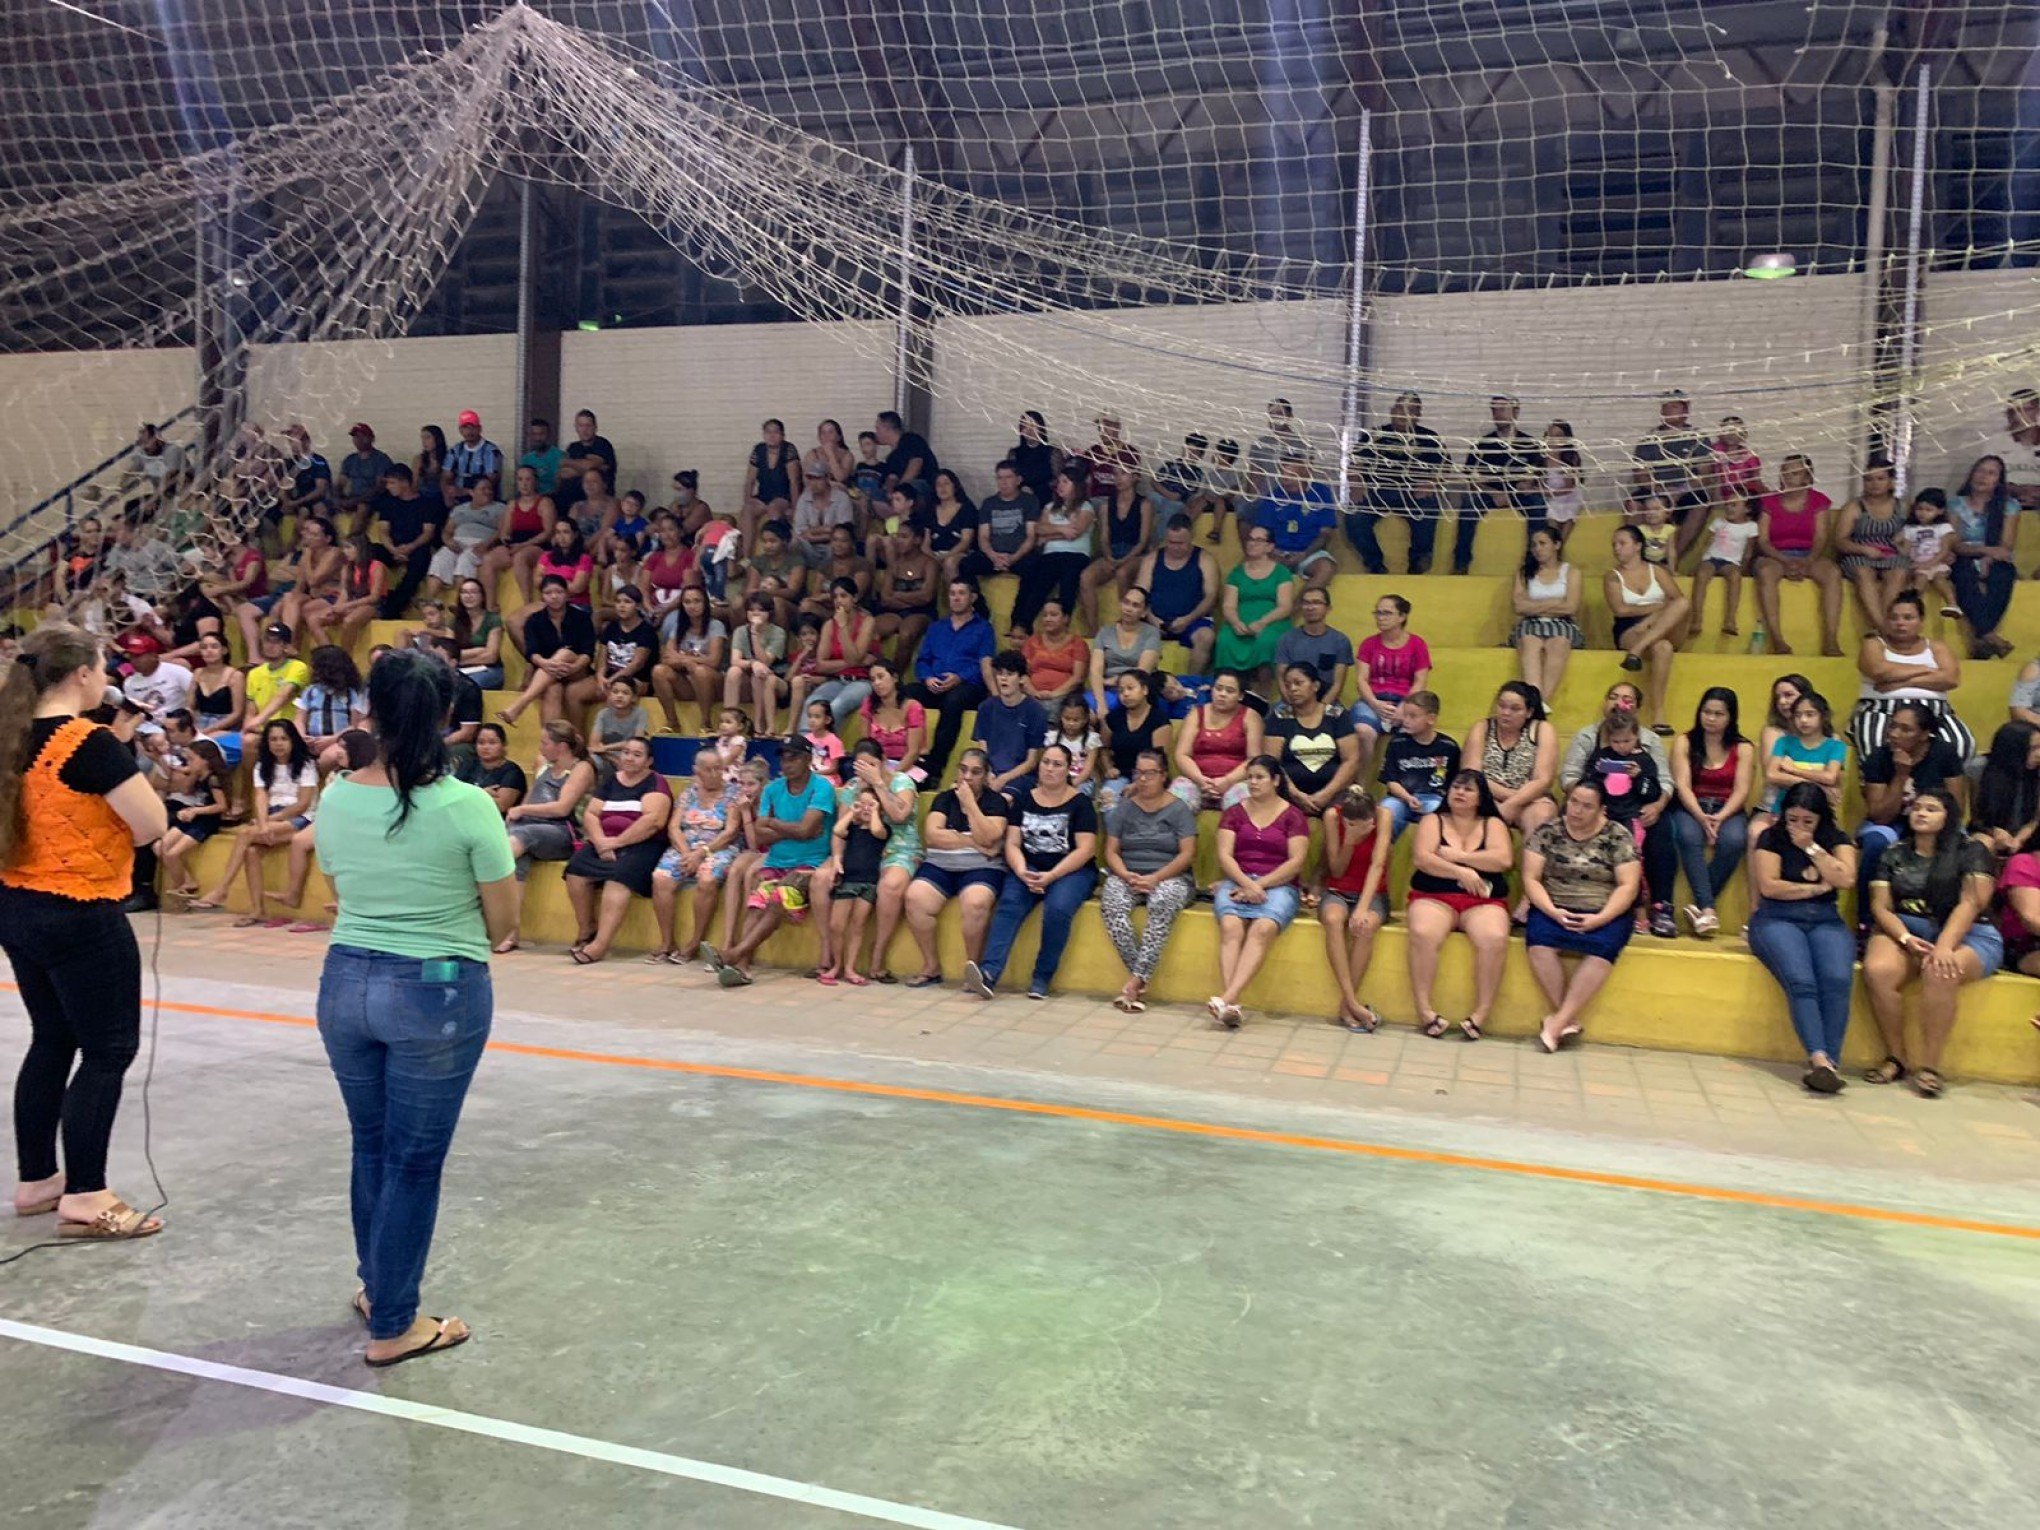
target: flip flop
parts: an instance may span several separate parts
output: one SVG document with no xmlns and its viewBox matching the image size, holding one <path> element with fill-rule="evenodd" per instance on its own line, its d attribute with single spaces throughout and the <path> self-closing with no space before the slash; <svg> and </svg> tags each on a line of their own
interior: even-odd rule
<svg viewBox="0 0 2040 1530">
<path fill-rule="evenodd" d="M 750 986 L 754 980 L 738 968 L 732 965 L 724 964 L 716 969 L 717 980 L 720 986 L 727 988 Z"/>
<path fill-rule="evenodd" d="M 186 904 L 186 912 L 207 912 L 220 911 L 223 905 L 219 902 L 200 899 L 194 899 Z"/>
<path fill-rule="evenodd" d="M 270 922 L 258 916 L 252 916 L 239 917 L 231 922 L 230 928 L 237 929 L 268 927 Z"/>
<path fill-rule="evenodd" d="M 150 1237 L 162 1231 L 164 1223 L 147 1217 L 124 1202 L 117 1201 L 89 1222 L 61 1222 L 57 1233 L 60 1238 L 93 1241 L 125 1241 Z"/>
<path fill-rule="evenodd" d="M 641 960 L 644 965 L 666 965 L 673 953 L 668 950 L 660 950 L 647 953 Z"/>
<path fill-rule="evenodd" d="M 492 954 L 511 954 L 517 952 L 521 947 L 519 940 L 512 936 L 504 942 L 492 947 Z"/>
<path fill-rule="evenodd" d="M 823 970 L 815 973 L 814 980 L 822 986 L 831 987 L 839 985 L 839 978 L 832 972 Z M 865 980 L 860 978 L 851 980 L 860 984 Z"/>
<path fill-rule="evenodd" d="M 577 947 L 570 951 L 570 958 L 575 964 L 584 966 L 597 964 L 602 958 L 589 955 L 584 949 Z"/>
<path fill-rule="evenodd" d="M 464 1331 L 456 1336 L 449 1336 L 448 1328 L 449 1319 L 434 1317 L 429 1320 L 438 1325 L 435 1335 L 425 1344 L 382 1360 L 370 1359 L 364 1356 L 364 1362 L 371 1368 L 388 1368 L 413 1359 L 458 1347 L 472 1337 L 471 1331 Z"/>
<path fill-rule="evenodd" d="M 944 980 L 939 973 L 933 975 L 922 973 L 903 981 L 905 987 L 915 989 L 938 985 Z M 2036 1024 L 2040 1024 L 2040 1020 L 2036 1020 Z"/>
<path fill-rule="evenodd" d="M 861 987 L 869 985 L 873 980 L 861 974 L 848 974 L 841 980 L 851 986 Z"/>
</svg>

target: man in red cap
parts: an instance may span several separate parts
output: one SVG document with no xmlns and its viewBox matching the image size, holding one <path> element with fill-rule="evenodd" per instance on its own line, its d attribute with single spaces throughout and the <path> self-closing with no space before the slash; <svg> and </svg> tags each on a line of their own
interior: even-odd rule
<svg viewBox="0 0 2040 1530">
<path fill-rule="evenodd" d="M 131 631 L 121 637 L 117 645 L 131 667 L 121 686 L 128 699 L 158 721 L 168 712 L 189 707 L 194 685 L 193 673 L 183 666 L 164 662 L 163 645 L 155 636 L 145 632 Z"/>
<path fill-rule="evenodd" d="M 335 485 L 335 508 L 338 515 L 352 519 L 360 516 L 374 496 L 381 491 L 384 478 L 391 464 L 389 456 L 375 447 L 375 431 L 367 423 L 356 423 L 350 430 L 354 450 L 342 460 Z"/>
<path fill-rule="evenodd" d="M 483 437 L 481 417 L 474 410 L 464 410 L 457 417 L 459 441 L 448 450 L 445 466 L 448 483 L 447 503 L 452 504 L 468 497 L 468 492 L 479 479 L 485 476 L 491 479 L 502 494 L 504 458 L 500 447 Z"/>
</svg>

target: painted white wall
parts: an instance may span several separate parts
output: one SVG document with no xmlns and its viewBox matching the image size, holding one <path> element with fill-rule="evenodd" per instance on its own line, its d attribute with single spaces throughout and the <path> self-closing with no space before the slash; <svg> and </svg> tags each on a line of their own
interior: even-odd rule
<svg viewBox="0 0 2040 1530">
<path fill-rule="evenodd" d="M 866 323 L 813 326 L 789 324 L 727 325 L 567 333 L 563 338 L 560 434 L 569 435 L 575 410 L 590 408 L 619 455 L 619 490 L 641 489 L 653 504 L 669 503 L 672 472 L 689 467 L 701 473 L 701 493 L 711 504 L 734 511 L 738 507 L 748 455 L 767 416 L 784 420 L 789 440 L 803 454 L 813 442 L 820 419 L 838 419 L 849 442 L 893 401 L 890 326 Z"/>
<path fill-rule="evenodd" d="M 195 364 L 191 350 L 164 350 L 0 355 L 0 403 L 10 424 L 7 450 L 0 454 L 0 508 L 7 522 L 89 467 L 130 445 L 140 422 L 159 423 L 194 400 Z"/>
<path fill-rule="evenodd" d="M 392 342 L 347 341 L 258 348 L 250 361 L 250 415 L 273 430 L 299 420 L 310 430 L 315 448 L 336 463 L 353 448 L 347 431 L 359 420 L 376 430 L 377 446 L 398 461 L 408 461 L 420 451 L 419 427 L 437 423 L 453 442 L 457 414 L 471 407 L 482 416 L 484 433 L 514 459 L 523 447 L 524 429 L 515 419 L 515 339 L 509 335 L 419 338 Z"/>
</svg>

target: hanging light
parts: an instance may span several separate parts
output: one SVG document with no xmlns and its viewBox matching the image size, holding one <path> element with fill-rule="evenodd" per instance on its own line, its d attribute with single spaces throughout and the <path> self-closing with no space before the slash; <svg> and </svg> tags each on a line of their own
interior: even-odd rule
<svg viewBox="0 0 2040 1530">
<path fill-rule="evenodd" d="M 1742 274 L 1748 278 L 1765 280 L 1780 279 L 1793 276 L 1797 271 L 1796 258 L 1789 253 L 1775 252 L 1755 257 L 1743 269 Z"/>
</svg>

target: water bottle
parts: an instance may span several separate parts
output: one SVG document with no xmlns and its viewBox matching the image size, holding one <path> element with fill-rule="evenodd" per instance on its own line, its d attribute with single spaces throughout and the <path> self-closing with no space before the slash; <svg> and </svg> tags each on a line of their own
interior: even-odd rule
<svg viewBox="0 0 2040 1530">
<path fill-rule="evenodd" d="M 1767 640 L 1767 634 L 1763 624 L 1760 619 L 1754 626 L 1748 641 L 1747 650 L 1752 655 L 1760 654 L 1765 651 Z"/>
</svg>

